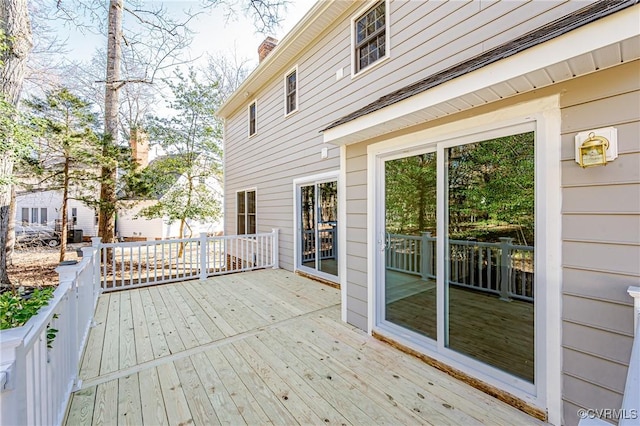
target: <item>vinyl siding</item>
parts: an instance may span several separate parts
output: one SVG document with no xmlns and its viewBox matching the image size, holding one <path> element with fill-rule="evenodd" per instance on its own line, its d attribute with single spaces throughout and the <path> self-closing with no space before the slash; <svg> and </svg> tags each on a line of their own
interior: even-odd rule
<svg viewBox="0 0 640 426">
<path fill-rule="evenodd" d="M 291 271 L 294 266 L 293 179 L 339 169 L 339 148 L 322 144 L 320 130 L 339 118 L 391 92 L 532 30 L 540 25 L 583 7 L 585 2 L 532 2 L 509 1 L 442 2 L 390 1 L 391 58 L 354 78 L 350 75 L 351 59 L 350 20 L 363 6 L 364 2 L 354 2 L 353 6 L 294 60 L 271 74 L 273 78 L 257 93 L 248 94 L 247 101 L 225 120 L 225 234 L 236 234 L 236 191 L 257 187 L 257 225 L 259 233 L 280 227 L 280 266 Z M 297 64 L 298 68 L 299 111 L 284 118 L 283 75 Z M 349 321 L 362 328 L 366 327 L 366 302 L 363 291 L 356 291 L 349 299 Z M 358 197 L 347 204 L 349 223 L 356 216 L 362 227 L 366 224 L 366 187 L 348 188 L 348 192 L 358 191 Z M 257 134 L 248 139 L 247 105 L 257 99 Z M 320 160 L 321 147 L 329 147 L 329 159 Z M 342 68 L 346 75 L 336 82 L 336 72 Z M 347 243 L 366 244 L 366 239 Z"/>
<path fill-rule="evenodd" d="M 404 132 L 409 133 L 515 105 L 521 102 L 557 93 L 561 93 L 562 135 L 561 160 L 562 182 L 562 263 L 563 309 L 562 332 L 564 421 L 566 425 L 575 425 L 579 420 L 575 411 L 580 408 L 620 408 L 633 339 L 633 322 L 632 301 L 626 292 L 628 286 L 637 284 L 640 279 L 640 125 L 640 62 L 636 61 L 579 78 L 422 125 Z M 347 217 L 348 233 L 358 236 L 348 247 L 348 294 L 361 295 L 368 284 L 366 274 L 362 274 L 362 265 L 351 261 L 367 257 L 366 234 L 361 232 L 367 217 L 361 210 L 362 197 L 366 192 L 367 179 L 366 148 L 373 140 L 346 147 L 347 197 L 354 196 L 354 200 L 346 199 L 352 213 Z M 577 132 L 608 126 L 617 127 L 619 157 L 605 167 L 582 169 L 574 161 L 574 137 Z M 361 321 L 367 314 L 367 304 L 360 299 L 348 308 L 348 318 Z"/>
</svg>

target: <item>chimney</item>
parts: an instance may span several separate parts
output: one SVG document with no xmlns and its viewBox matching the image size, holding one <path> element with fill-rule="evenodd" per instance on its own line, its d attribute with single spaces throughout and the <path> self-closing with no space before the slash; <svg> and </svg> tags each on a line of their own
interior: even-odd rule
<svg viewBox="0 0 640 426">
<path fill-rule="evenodd" d="M 273 49 L 277 46 L 278 40 L 271 37 L 267 37 L 260 45 L 258 49 L 259 59 L 259 64 L 270 54 Z"/>
<path fill-rule="evenodd" d="M 130 128 L 130 141 L 132 152 L 132 157 L 134 161 L 138 164 L 140 168 L 146 168 L 149 162 L 148 160 L 149 154 L 149 145 L 148 138 L 145 132 L 138 128 Z"/>
</svg>

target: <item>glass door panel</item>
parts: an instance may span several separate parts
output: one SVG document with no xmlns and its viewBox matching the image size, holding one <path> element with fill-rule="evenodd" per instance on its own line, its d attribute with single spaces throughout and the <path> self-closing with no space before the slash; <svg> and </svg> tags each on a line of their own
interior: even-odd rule
<svg viewBox="0 0 640 426">
<path fill-rule="evenodd" d="M 313 273 L 318 272 L 338 277 L 337 201 L 337 181 L 331 181 L 300 186 L 300 244 L 299 265 Z"/>
<path fill-rule="evenodd" d="M 301 197 L 300 201 L 301 221 L 301 236 L 300 265 L 310 268 L 315 269 L 316 265 L 316 234 L 315 203 L 315 185 L 307 185 L 301 187 L 300 191 Z"/>
<path fill-rule="evenodd" d="M 385 275 L 384 279 L 385 309 L 385 320 L 418 333 L 435 340 L 437 336 L 436 281 L 436 187 L 437 177 L 436 154 L 432 152 L 385 162 Z"/>
<path fill-rule="evenodd" d="M 444 344 L 449 348 L 533 383 L 534 379 L 534 210 L 535 183 L 534 166 L 534 132 L 529 132 L 490 140 L 453 147 L 445 150 L 446 158 L 446 254 L 445 305 L 447 334 Z"/>
<path fill-rule="evenodd" d="M 318 234 L 317 238 L 318 256 L 318 269 L 323 272 L 337 276 L 338 272 L 337 239 L 337 181 L 321 183 L 317 185 L 318 193 L 318 219 L 317 224 Z"/>
</svg>

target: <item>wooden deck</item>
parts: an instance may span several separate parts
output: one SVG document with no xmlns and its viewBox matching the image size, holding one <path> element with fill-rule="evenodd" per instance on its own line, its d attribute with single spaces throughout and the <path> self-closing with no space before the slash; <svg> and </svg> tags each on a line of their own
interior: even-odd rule
<svg viewBox="0 0 640 426">
<path fill-rule="evenodd" d="M 91 331 L 81 367 L 82 386 L 71 399 L 66 421 L 67 425 L 110 424 L 157 425 L 268 424 L 404 424 L 463 425 L 479 424 L 504 425 L 543 424 L 529 416 L 391 347 L 340 321 L 340 291 L 282 270 L 265 270 L 217 277 L 204 281 L 193 281 L 105 294 L 100 297 L 96 313 L 96 325 Z"/>
</svg>

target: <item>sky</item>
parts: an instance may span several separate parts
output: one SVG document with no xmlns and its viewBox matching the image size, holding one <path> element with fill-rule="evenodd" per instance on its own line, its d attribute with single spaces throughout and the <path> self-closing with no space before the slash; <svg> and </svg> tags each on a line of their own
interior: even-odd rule
<svg viewBox="0 0 640 426">
<path fill-rule="evenodd" d="M 201 56 L 206 52 L 219 53 L 230 55 L 236 50 L 238 58 L 248 58 L 253 65 L 257 64 L 257 48 L 267 35 L 257 33 L 251 19 L 240 14 L 225 20 L 227 9 L 224 5 L 218 5 L 207 14 L 203 14 L 193 21 L 191 27 L 197 33 L 188 53 L 193 60 Z M 72 60 L 89 61 L 97 47 L 106 47 L 106 39 L 101 35 L 96 35 L 60 25 L 56 28 L 61 38 L 67 39 L 68 58 Z M 275 34 L 267 34 L 281 40 L 286 35 L 314 4 L 316 0 L 290 0 L 281 27 Z M 190 0 L 174 0 L 170 1 L 161 1 L 169 11 L 178 11 L 197 6 L 200 1 Z"/>
</svg>

